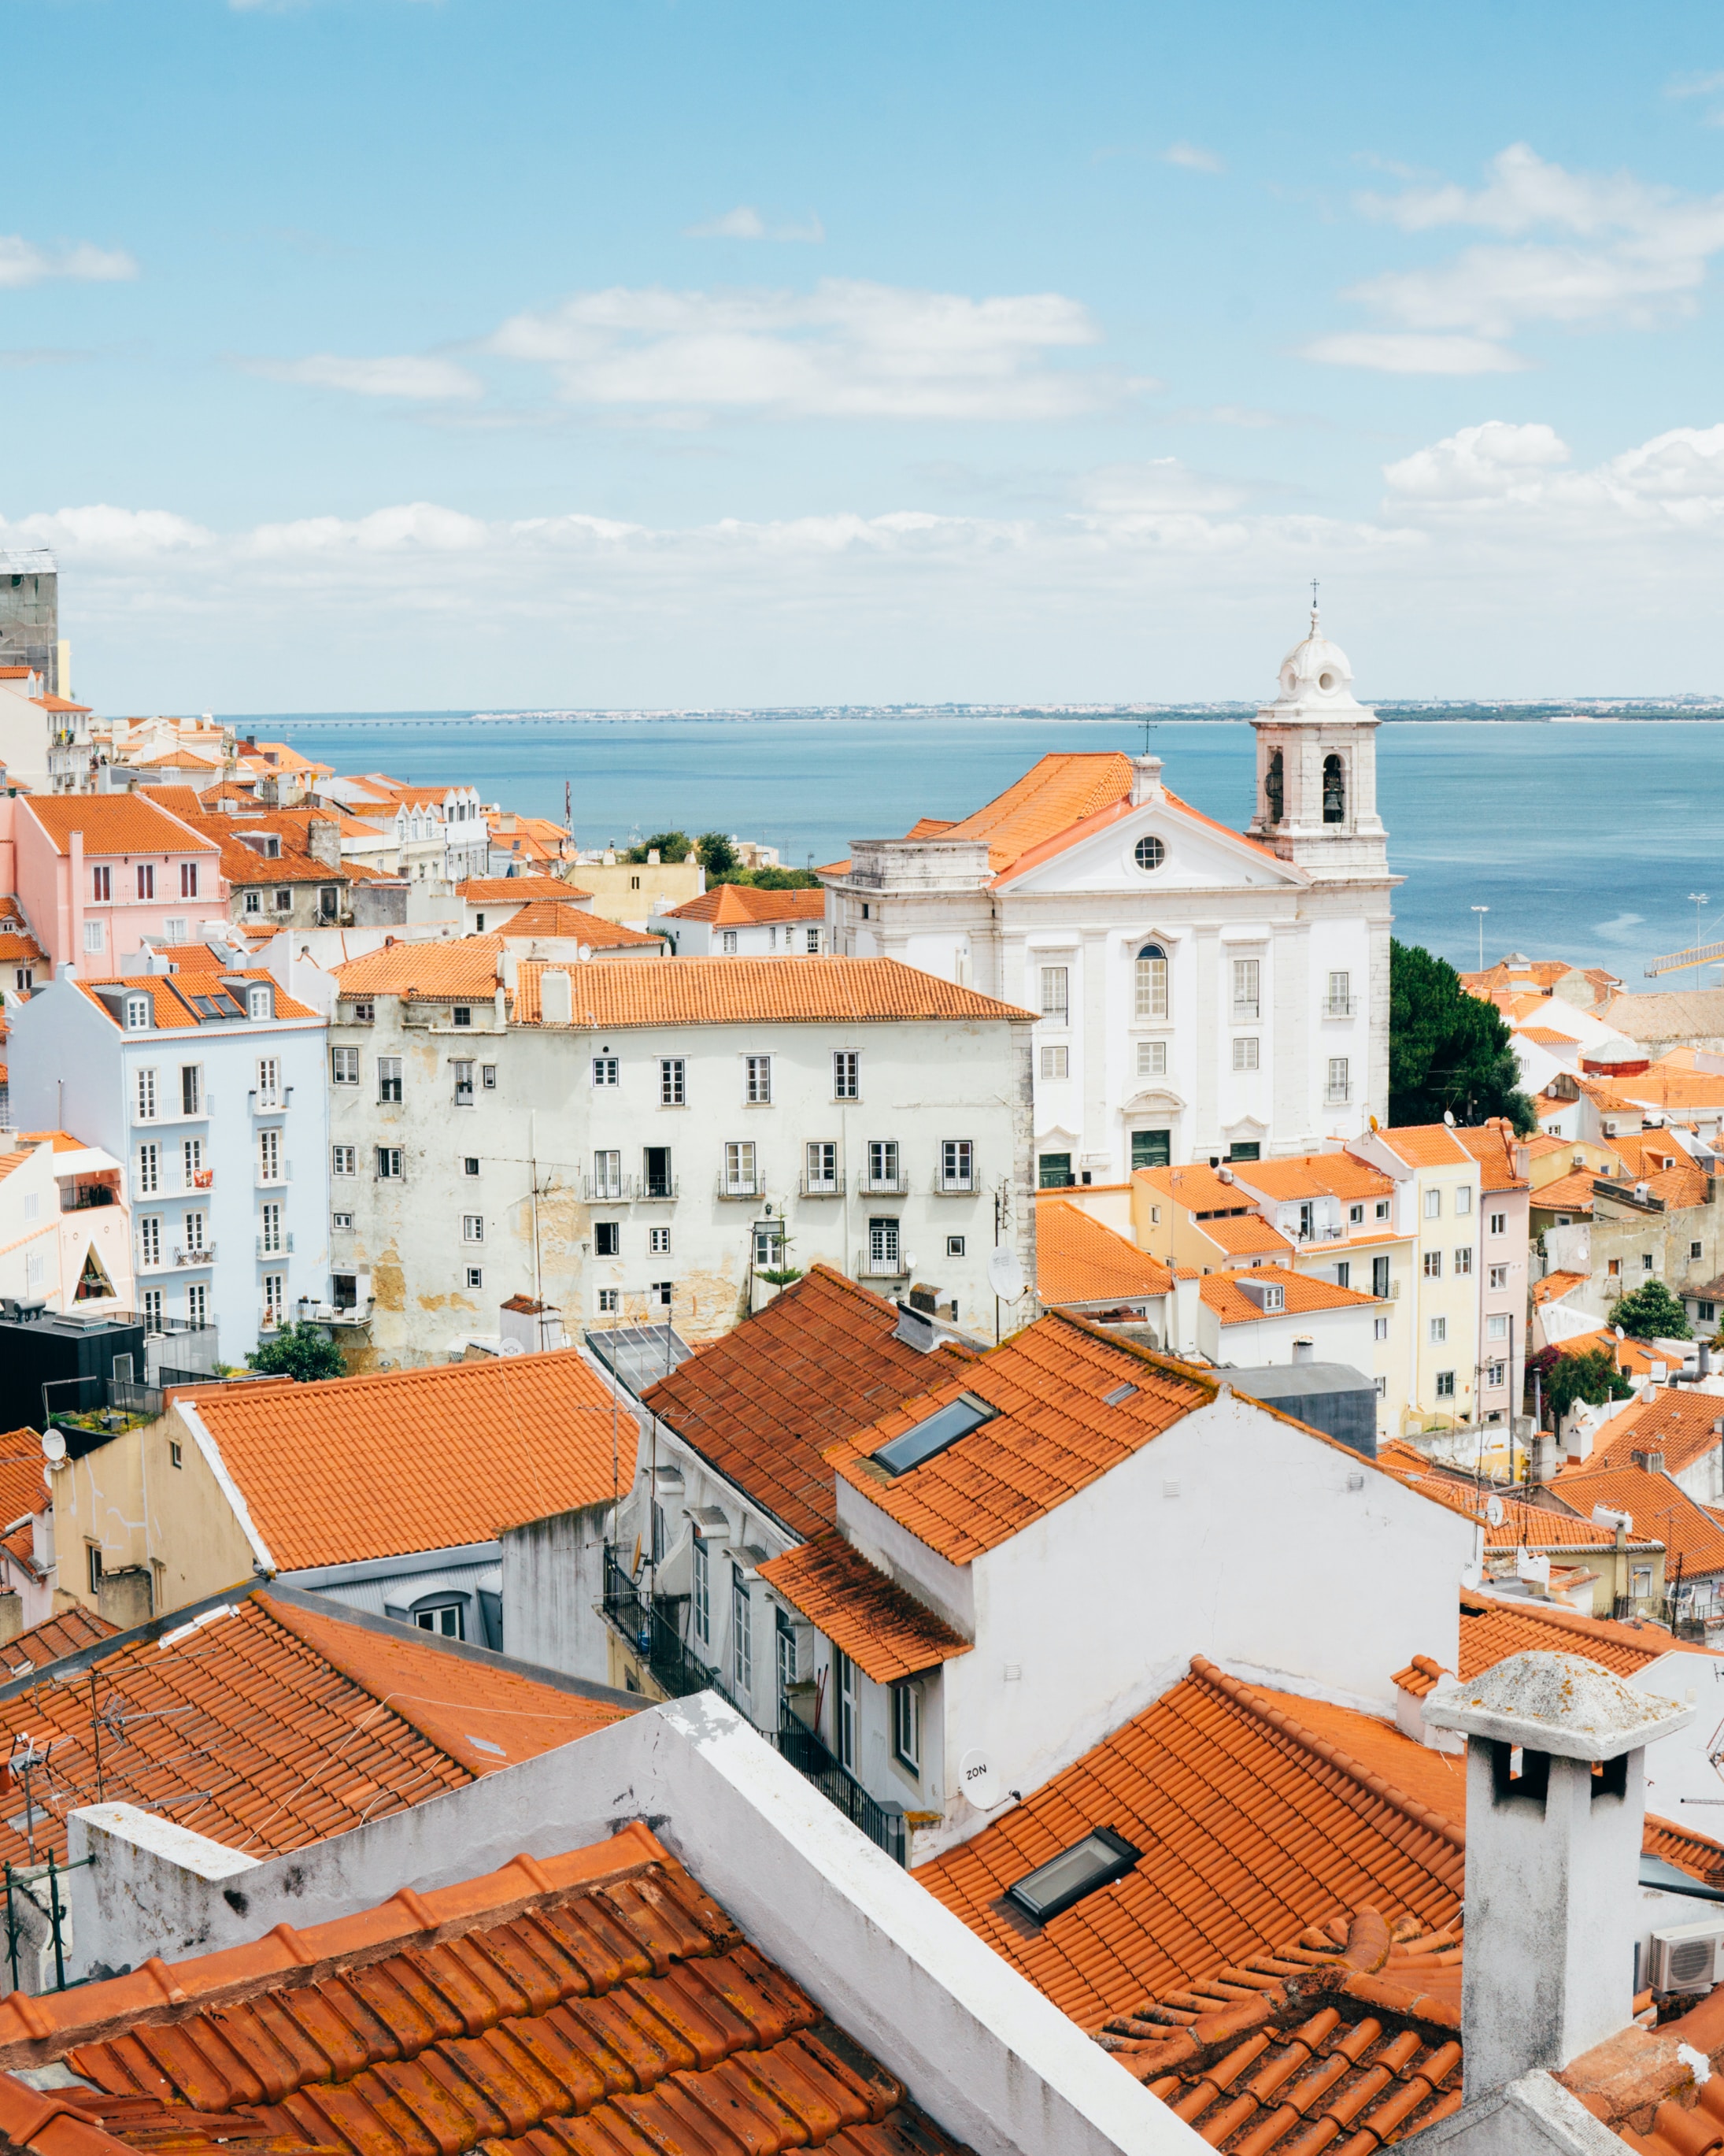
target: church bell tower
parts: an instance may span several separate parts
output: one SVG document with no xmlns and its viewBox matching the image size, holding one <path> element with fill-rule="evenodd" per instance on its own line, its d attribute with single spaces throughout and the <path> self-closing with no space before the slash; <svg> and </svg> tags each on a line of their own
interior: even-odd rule
<svg viewBox="0 0 1724 2156">
<path fill-rule="evenodd" d="M 1321 882 L 1383 881 L 1387 877 L 1386 834 L 1377 812 L 1374 735 L 1379 721 L 1352 693 L 1352 668 L 1344 653 L 1321 634 L 1315 602 L 1308 635 L 1289 652 L 1280 668 L 1277 696 L 1257 711 L 1257 805 L 1247 831 Z"/>
</svg>

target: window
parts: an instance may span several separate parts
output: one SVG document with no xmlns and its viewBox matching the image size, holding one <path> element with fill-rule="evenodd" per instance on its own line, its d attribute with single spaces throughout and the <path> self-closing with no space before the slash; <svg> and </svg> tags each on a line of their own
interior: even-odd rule
<svg viewBox="0 0 1724 2156">
<path fill-rule="evenodd" d="M 278 1128 L 269 1127 L 259 1132 L 259 1155 L 258 1173 L 259 1183 L 271 1184 L 282 1180 L 281 1168 L 280 1132 Z"/>
<path fill-rule="evenodd" d="M 1350 1072 L 1349 1060 L 1346 1058 L 1329 1058 L 1327 1061 L 1326 1091 L 1326 1101 L 1331 1104 L 1345 1102 L 1350 1098 Z"/>
<path fill-rule="evenodd" d="M 1331 753 L 1323 760 L 1322 819 L 1326 825 L 1343 824 L 1346 819 L 1346 784 L 1343 762 L 1339 753 Z"/>
<path fill-rule="evenodd" d="M 1171 1159 L 1171 1131 L 1165 1129 L 1134 1130 L 1131 1135 L 1131 1159 L 1132 1170 L 1169 1165 Z"/>
<path fill-rule="evenodd" d="M 483 1090 L 497 1090 L 497 1066 L 494 1064 L 486 1063 L 480 1066 L 481 1086 Z"/>
<path fill-rule="evenodd" d="M 1064 1045 L 1042 1046 L 1040 1050 L 1040 1075 L 1044 1081 L 1063 1080 L 1069 1076 L 1070 1049 Z"/>
<path fill-rule="evenodd" d="M 805 1147 L 804 1188 L 808 1194 L 836 1192 L 838 1185 L 836 1143 L 829 1142 L 809 1142 Z"/>
<path fill-rule="evenodd" d="M 1488 1231 L 1492 1237 L 1500 1237 L 1506 1233 L 1506 1214 L 1498 1211 L 1489 1215 Z"/>
<path fill-rule="evenodd" d="M 811 928 L 806 931 L 806 952 L 811 955 L 818 955 L 820 948 L 820 931 L 817 928 Z"/>
<path fill-rule="evenodd" d="M 380 1147 L 376 1149 L 376 1178 L 379 1180 L 403 1179 L 403 1149 Z"/>
<path fill-rule="evenodd" d="M 92 895 L 95 901 L 100 903 L 112 902 L 111 866 L 98 864 L 92 868 Z"/>
<path fill-rule="evenodd" d="M 594 1224 L 594 1249 L 596 1256 L 614 1258 L 620 1256 L 620 1222 L 604 1221 Z"/>
<path fill-rule="evenodd" d="M 1440 1399 L 1453 1399 L 1455 1394 L 1455 1374 L 1453 1370 L 1437 1373 L 1435 1381 L 1435 1395 Z"/>
<path fill-rule="evenodd" d="M 616 1056 L 603 1056 L 592 1059 L 592 1083 L 596 1087 L 614 1087 L 619 1085 L 619 1061 Z"/>
<path fill-rule="evenodd" d="M 1428 1278 L 1440 1278 L 1442 1274 L 1442 1255 L 1439 1250 L 1424 1252 L 1423 1262 L 1424 1276 Z"/>
<path fill-rule="evenodd" d="M 1424 1194 L 1424 1210 L 1425 1219 L 1434 1219 L 1441 1216 L 1441 1193 L 1439 1188 L 1433 1188 L 1426 1190 Z"/>
<path fill-rule="evenodd" d="M 671 1249 L 671 1229 L 667 1226 L 654 1226 L 649 1229 L 649 1255 L 668 1255 Z"/>
<path fill-rule="evenodd" d="M 351 1178 L 357 1175 L 357 1146 L 337 1144 L 331 1147 L 331 1172 L 333 1176 L 339 1178 Z"/>
<path fill-rule="evenodd" d="M 331 1214 L 332 1230 L 351 1232 L 355 1217 L 351 1212 L 335 1211 Z"/>
<path fill-rule="evenodd" d="M 899 1146 L 895 1141 L 872 1141 L 868 1145 L 868 1171 L 870 1188 L 895 1189 L 900 1183 Z"/>
<path fill-rule="evenodd" d="M 671 1150 L 667 1147 L 649 1147 L 644 1148 L 643 1159 L 645 1195 L 649 1198 L 672 1198 L 676 1194 L 671 1169 Z"/>
<path fill-rule="evenodd" d="M 1260 1068 L 1260 1041 L 1257 1036 L 1235 1036 L 1232 1045 L 1232 1067 L 1235 1072 L 1252 1071 Z"/>
<path fill-rule="evenodd" d="M 855 1663 L 840 1650 L 833 1649 L 836 1674 L 837 1707 L 835 1731 L 837 1755 L 842 1766 L 853 1772 L 857 1761 L 859 1731 L 860 1676 Z"/>
<path fill-rule="evenodd" d="M 1351 1261 L 1339 1261 L 1335 1269 L 1337 1286 L 1345 1289 L 1351 1287 Z"/>
<path fill-rule="evenodd" d="M 1166 850 L 1163 842 L 1155 835 L 1146 835 L 1139 839 L 1134 848 L 1134 859 L 1140 870 L 1152 873 L 1163 865 L 1166 858 Z"/>
<path fill-rule="evenodd" d="M 282 1224 L 283 1208 L 279 1201 L 264 1204 L 260 1211 L 259 1246 L 260 1255 L 276 1255 L 285 1249 Z M 187 1248 L 192 1250 L 201 1248 L 203 1239 L 203 1214 L 188 1213 L 186 1216 Z"/>
<path fill-rule="evenodd" d="M 1374 1217 L 1377 1221 L 1388 1222 L 1391 1216 L 1391 1201 L 1388 1199 L 1376 1201 L 1374 1210 Z"/>
<path fill-rule="evenodd" d="M 1429 1336 L 1432 1344 L 1439 1344 L 1446 1342 L 1446 1317 L 1442 1316 L 1430 1317 L 1429 1323 Z"/>
<path fill-rule="evenodd" d="M 1070 1153 L 1048 1153 L 1039 1154 L 1038 1163 L 1038 1182 L 1040 1188 L 1061 1188 L 1071 1186 L 1074 1181 Z"/>
<path fill-rule="evenodd" d="M 870 1244 L 869 1250 L 870 1270 L 878 1274 L 895 1274 L 899 1270 L 899 1223 L 896 1219 L 875 1218 L 870 1220 Z"/>
<path fill-rule="evenodd" d="M 375 1001 L 369 999 L 355 1000 L 352 1006 L 351 1017 L 355 1024 L 372 1024 L 375 1019 Z"/>
<path fill-rule="evenodd" d="M 946 1253 L 948 1257 L 963 1257 L 966 1253 L 966 1237 L 961 1235 L 954 1235 L 946 1237 Z"/>
<path fill-rule="evenodd" d="M 1379 1316 L 1373 1319 L 1373 1339 L 1378 1341 L 1386 1341 L 1389 1336 L 1389 1319 L 1385 1316 Z"/>
<path fill-rule="evenodd" d="M 195 898 L 198 896 L 198 865 L 195 862 L 182 862 L 180 869 L 180 894 L 182 898 Z"/>
<path fill-rule="evenodd" d="M 747 1583 L 740 1572 L 733 1569 L 733 1596 L 731 1678 L 737 1689 L 746 1694 L 752 1692 L 752 1599 Z"/>
<path fill-rule="evenodd" d="M 20 993 L 26 993 L 33 988 L 33 968 L 29 967 L 15 968 L 14 977 L 15 987 Z"/>
<path fill-rule="evenodd" d="M 1140 948 L 1134 966 L 1134 1014 L 1138 1023 L 1163 1020 L 1167 1017 L 1167 960 L 1162 947 L 1152 942 Z"/>
<path fill-rule="evenodd" d="M 138 864 L 136 871 L 136 897 L 141 901 L 153 900 L 155 894 L 155 881 L 153 864 Z"/>
<path fill-rule="evenodd" d="M 784 1240 L 782 1224 L 776 1223 L 757 1223 L 754 1229 L 754 1270 L 767 1273 L 784 1268 Z"/>
<path fill-rule="evenodd" d="M 1256 1019 L 1260 1014 L 1260 962 L 1254 959 L 1233 961 L 1232 1016 L 1234 1022 Z"/>
<path fill-rule="evenodd" d="M 622 1194 L 621 1152 L 618 1150 L 600 1150 L 594 1152 L 591 1195 L 595 1199 L 618 1199 Z"/>
<path fill-rule="evenodd" d="M 1473 1262 L 1473 1248 L 1470 1245 L 1455 1248 L 1454 1254 L 1454 1273 L 1458 1276 L 1465 1276 L 1471 1275 Z"/>
<path fill-rule="evenodd" d="M 1509 1327 L 1509 1317 L 1507 1313 L 1493 1313 L 1487 1316 L 1486 1323 L 1486 1337 L 1491 1340 L 1504 1340 L 1508 1337 Z"/>
<path fill-rule="evenodd" d="M 1611 1258 L 1607 1262 L 1607 1276 L 1613 1278 L 1620 1277 L 1621 1262 L 1619 1258 Z"/>
<path fill-rule="evenodd" d="M 1465 1184 L 1456 1187 L 1454 1198 L 1454 1212 L 1458 1216 L 1470 1215 L 1472 1210 L 1473 1191 L 1470 1185 Z"/>
<path fill-rule="evenodd" d="M 973 1142 L 948 1140 L 942 1142 L 942 1188 L 949 1191 L 967 1192 L 973 1189 Z"/>
<path fill-rule="evenodd" d="M 1510 1268 L 1506 1264 L 1495 1264 L 1488 1268 L 1488 1287 L 1493 1291 L 1506 1290 Z"/>
<path fill-rule="evenodd" d="M 88 1589 L 93 1595 L 99 1592 L 103 1575 L 102 1552 L 99 1545 L 89 1543 L 86 1546 Z"/>
<path fill-rule="evenodd" d="M 1035 1921 L 1044 1923 L 1090 1893 L 1129 1873 L 1139 1861 L 1139 1851 L 1111 1829 L 1100 1828 L 1008 1888 L 1008 1897 Z"/>
<path fill-rule="evenodd" d="M 86 953 L 99 954 L 105 949 L 105 928 L 100 919 L 86 919 L 84 927 L 84 949 Z"/>
<path fill-rule="evenodd" d="M 187 1312 L 188 1323 L 193 1329 L 201 1329 L 208 1325 L 208 1290 L 206 1283 L 193 1283 L 187 1288 Z"/>
<path fill-rule="evenodd" d="M 1364 1206 L 1361 1204 L 1350 1205 L 1348 1211 L 1348 1223 L 1350 1226 L 1362 1225 L 1364 1219 Z"/>
<path fill-rule="evenodd" d="M 285 1276 L 276 1271 L 264 1274 L 262 1284 L 263 1302 L 262 1325 L 264 1329 L 277 1329 L 283 1323 L 285 1314 Z"/>
<path fill-rule="evenodd" d="M 1279 824 L 1284 817 L 1284 768 L 1282 751 L 1277 748 L 1270 752 L 1265 770 L 1264 787 L 1265 807 L 1268 821 Z"/>
<path fill-rule="evenodd" d="M 463 1156 L 463 1174 L 469 1178 L 477 1178 L 480 1173 L 481 1163 L 480 1157 L 469 1156 Z"/>
<path fill-rule="evenodd" d="M 856 1051 L 841 1051 L 834 1053 L 834 1098 L 837 1100 L 859 1099 L 859 1053 Z"/>
<path fill-rule="evenodd" d="M 400 1102 L 403 1098 L 403 1060 L 398 1056 L 381 1056 L 377 1059 L 378 1088 L 377 1099 L 382 1103 Z"/>
<path fill-rule="evenodd" d="M 1069 1018 L 1069 968 L 1064 966 L 1043 966 L 1040 969 L 1040 1011 L 1043 1018 L 1060 1025 L 1066 1024 Z"/>
<path fill-rule="evenodd" d="M 171 944 L 182 944 L 187 941 L 187 924 L 185 917 L 170 917 L 164 922 L 166 940 Z"/>
<path fill-rule="evenodd" d="M 704 1538 L 696 1537 L 692 1546 L 693 1578 L 692 1609 L 694 1634 L 697 1643 L 703 1646 L 711 1645 L 710 1554 Z"/>
<path fill-rule="evenodd" d="M 434 1607 L 417 1609 L 413 1613 L 413 1622 L 416 1627 L 440 1635 L 458 1639 L 463 1637 L 462 1609 L 457 1604 L 445 1603 Z"/>
<path fill-rule="evenodd" d="M 1327 991 L 1326 1003 L 1326 1014 L 1331 1017 L 1347 1017 L 1352 1014 L 1352 1002 L 1349 971 L 1329 971 L 1327 977 Z"/>
<path fill-rule="evenodd" d="M 160 1289 L 146 1290 L 142 1296 L 143 1314 L 146 1332 L 159 1335 L 164 1329 L 163 1293 Z"/>
<path fill-rule="evenodd" d="M 1166 1075 L 1167 1066 L 1167 1045 L 1165 1040 L 1139 1041 L 1137 1045 L 1137 1075 L 1141 1077 L 1160 1077 Z"/>
<path fill-rule="evenodd" d="M 725 1146 L 725 1190 L 731 1194 L 753 1194 L 757 1188 L 755 1147 L 752 1142 L 730 1142 Z"/>
<path fill-rule="evenodd" d="M 1690 1242 L 1689 1256 L 1691 1260 L 1696 1260 L 1701 1258 L 1703 1254 L 1703 1243 L 1699 1240 L 1694 1240 Z"/>
<path fill-rule="evenodd" d="M 600 1288 L 598 1293 L 598 1307 L 600 1313 L 617 1313 L 619 1309 L 619 1291 L 615 1288 Z"/>
<path fill-rule="evenodd" d="M 141 1215 L 138 1223 L 139 1235 L 140 1264 L 151 1268 L 161 1264 L 161 1222 L 158 1215 Z"/>
<path fill-rule="evenodd" d="M 470 1060 L 457 1060 L 453 1062 L 454 1087 L 454 1103 L 459 1106 L 472 1106 L 475 1101 L 474 1065 Z"/>
<path fill-rule="evenodd" d="M 1655 1269 L 1655 1260 L 1653 1253 L 1644 1253 L 1642 1258 L 1642 1271 L 1650 1275 Z"/>
<path fill-rule="evenodd" d="M 272 1057 L 259 1058 L 256 1065 L 255 1094 L 258 1107 L 261 1109 L 279 1106 L 280 1099 L 279 1058 Z"/>
<path fill-rule="evenodd" d="M 451 1015 L 453 1025 L 458 1028 L 471 1027 L 471 1006 L 458 1004 L 452 1007 Z"/>
<path fill-rule="evenodd" d="M 360 1081 L 360 1059 L 358 1049 L 351 1047 L 336 1047 L 331 1050 L 331 1067 L 332 1082 L 336 1086 L 357 1086 Z"/>
<path fill-rule="evenodd" d="M 279 913 L 290 913 L 292 907 L 292 891 L 290 887 L 277 887 L 274 893 L 274 909 Z"/>
<path fill-rule="evenodd" d="M 1374 1381 L 1374 1388 L 1376 1397 L 1380 1400 L 1386 1400 L 1387 1395 L 1388 1379 L 1386 1376 L 1378 1376 Z"/>
<path fill-rule="evenodd" d="M 1699 1301 L 1696 1304 L 1696 1314 L 1699 1321 L 1709 1323 L 1714 1322 L 1716 1316 L 1716 1304 L 1708 1301 Z"/>
<path fill-rule="evenodd" d="M 919 1686 L 911 1684 L 902 1684 L 892 1687 L 892 1726 L 894 1757 L 914 1775 L 919 1775 L 921 1729 L 921 1702 Z"/>
<path fill-rule="evenodd" d="M 153 1068 L 140 1068 L 136 1074 L 135 1099 L 136 1102 L 136 1121 L 156 1120 L 157 1111 L 156 1070 Z"/>
<path fill-rule="evenodd" d="M 260 915 L 263 911 L 262 893 L 255 889 L 248 889 L 244 895 L 244 911 L 248 915 Z"/>
<path fill-rule="evenodd" d="M 770 1104 L 772 1098 L 772 1060 L 770 1055 L 749 1055 L 744 1056 L 745 1076 L 745 1099 L 750 1104 Z"/>
<path fill-rule="evenodd" d="M 339 894 L 337 886 L 319 886 L 317 901 L 319 918 L 322 921 L 332 923 L 336 921 L 339 912 Z"/>
<path fill-rule="evenodd" d="M 145 1030 L 150 1028 L 151 1014 L 151 999 L 147 995 L 133 995 L 125 998 L 125 1024 L 128 1030 Z"/>
<path fill-rule="evenodd" d="M 662 1105 L 685 1105 L 685 1063 L 683 1058 L 664 1058 L 659 1060 L 660 1082 L 660 1100 Z"/>
<path fill-rule="evenodd" d="M 1388 1300 L 1390 1288 L 1390 1259 L 1386 1255 L 1380 1255 L 1373 1259 L 1373 1295 L 1379 1299 Z"/>
<path fill-rule="evenodd" d="M 738 932 L 735 930 L 721 931 L 721 950 L 722 955 L 736 955 L 738 949 Z"/>
<path fill-rule="evenodd" d="M 481 1244 L 485 1238 L 485 1224 L 483 1216 L 471 1214 L 462 1215 L 462 1235 L 464 1242 L 469 1244 Z"/>
</svg>

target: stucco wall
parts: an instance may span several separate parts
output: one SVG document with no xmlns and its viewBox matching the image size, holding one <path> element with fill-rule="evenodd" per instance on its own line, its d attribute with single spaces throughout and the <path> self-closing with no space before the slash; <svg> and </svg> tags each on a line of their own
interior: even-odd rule
<svg viewBox="0 0 1724 2156">
<path fill-rule="evenodd" d="M 598 1682 L 608 1681 L 609 1658 L 605 1625 L 595 1609 L 603 1594 L 603 1548 L 608 1505 L 566 1512 L 508 1530 L 501 1537 L 504 1641 L 511 1656 Z M 632 1443 L 633 1424 L 624 1422 L 624 1433 Z"/>
</svg>

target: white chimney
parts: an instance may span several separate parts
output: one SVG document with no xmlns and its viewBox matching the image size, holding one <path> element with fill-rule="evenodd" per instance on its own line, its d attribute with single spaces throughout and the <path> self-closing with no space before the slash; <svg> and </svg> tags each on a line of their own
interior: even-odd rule
<svg viewBox="0 0 1724 2156">
<path fill-rule="evenodd" d="M 1315 1342 L 1311 1337 L 1301 1337 L 1295 1339 L 1292 1344 L 1292 1360 L 1295 1364 L 1311 1363 L 1315 1358 Z"/>
<path fill-rule="evenodd" d="M 1133 807 L 1159 802 L 1162 794 L 1162 774 L 1163 767 L 1162 758 L 1152 755 L 1139 755 L 1131 757 L 1132 775 L 1131 799 Z"/>
<path fill-rule="evenodd" d="M 571 977 L 567 970 L 556 970 L 547 968 L 540 975 L 541 1023 L 551 1025 L 568 1026 L 572 1023 L 572 994 Z"/>
<path fill-rule="evenodd" d="M 1175 1356 L 1192 1356 L 1198 1352 L 1198 1329 L 1200 1300 L 1200 1281 L 1196 1276 L 1183 1276 L 1176 1271 L 1172 1296 L 1172 1337 L 1168 1345 Z"/>
<path fill-rule="evenodd" d="M 1423 1706 L 1425 1723 L 1467 1736 L 1466 1864 L 1462 2005 L 1465 2096 L 1469 2103 L 1537 2068 L 1553 2072 L 1630 2024 L 1647 1745 L 1686 1726 L 1694 1710 L 1630 1686 L 1598 1664 L 1573 1655 L 1532 1652 L 1511 1656 L 1475 1679 L 1433 1693 Z"/>
</svg>

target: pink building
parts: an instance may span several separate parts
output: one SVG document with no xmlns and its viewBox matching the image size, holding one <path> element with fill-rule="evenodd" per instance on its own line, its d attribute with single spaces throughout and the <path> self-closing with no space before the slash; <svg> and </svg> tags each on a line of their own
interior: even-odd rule
<svg viewBox="0 0 1724 2156">
<path fill-rule="evenodd" d="M 38 940 L 46 947 L 55 972 L 69 962 L 86 978 L 116 976 L 149 937 L 177 944 L 196 939 L 201 922 L 226 919 L 228 895 L 218 845 L 153 803 L 131 794 L 18 797 L 13 803 L 16 891 Z"/>
</svg>

